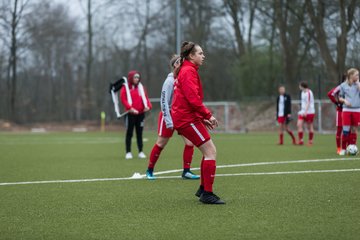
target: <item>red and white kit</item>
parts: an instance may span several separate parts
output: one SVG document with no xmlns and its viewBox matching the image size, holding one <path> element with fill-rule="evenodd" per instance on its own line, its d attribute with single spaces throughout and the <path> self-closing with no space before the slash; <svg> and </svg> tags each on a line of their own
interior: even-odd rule
<svg viewBox="0 0 360 240">
<path fill-rule="evenodd" d="M 176 81 L 174 85 L 174 97 L 171 111 L 175 129 L 182 135 L 191 141 L 195 146 L 199 147 L 210 140 L 210 136 L 203 122 L 204 119 L 209 120 L 213 114 L 203 105 L 203 91 L 201 81 L 197 71 L 199 67 L 188 60 L 184 60 Z M 216 169 L 216 159 L 207 159 L 203 156 L 201 163 L 201 182 L 200 187 L 203 186 L 205 192 L 212 192 L 212 188 L 214 181 Z"/>
<path fill-rule="evenodd" d="M 174 95 L 171 112 L 172 117 L 175 129 L 182 135 L 191 141 L 194 145 L 198 147 L 210 140 L 210 136 L 203 122 L 204 119 L 210 119 L 212 115 L 210 111 L 203 105 L 203 91 L 200 77 L 197 72 L 198 68 L 199 67 L 187 60 L 185 60 L 179 72 L 177 80 L 175 80 L 174 89 Z"/>
<path fill-rule="evenodd" d="M 309 89 L 307 89 L 301 92 L 301 109 L 298 113 L 298 119 L 300 120 L 304 120 L 304 122 L 311 123 L 313 122 L 315 115 L 314 97 L 312 91 Z"/>
<path fill-rule="evenodd" d="M 344 104 L 343 107 L 343 112 L 342 116 L 343 126 L 359 126 L 360 124 L 360 91 L 357 83 L 350 85 L 347 82 L 343 82 L 343 83 L 339 85 L 340 91 L 339 95 L 346 99 L 346 101 L 350 103 L 350 107 Z"/>
</svg>

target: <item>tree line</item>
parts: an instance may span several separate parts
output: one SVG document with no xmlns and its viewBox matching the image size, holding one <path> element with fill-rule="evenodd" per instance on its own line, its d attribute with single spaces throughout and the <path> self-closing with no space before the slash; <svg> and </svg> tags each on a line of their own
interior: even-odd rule
<svg viewBox="0 0 360 240">
<path fill-rule="evenodd" d="M 72 6 L 60 1 L 14 0 L 0 0 L 0 118 L 21 123 L 51 121 L 97 120 L 100 111 L 113 111 L 107 85 L 133 69 L 139 70 L 150 97 L 159 98 L 162 83 L 169 70 L 167 65 L 169 57 L 176 51 L 176 20 L 175 0 L 79 0 L 80 14 L 70 14 Z M 275 95 L 278 84 L 284 84 L 290 93 L 297 94 L 299 81 L 304 80 L 309 82 L 317 98 L 325 97 L 325 91 L 338 83 L 343 72 L 350 66 L 359 67 L 360 7 L 359 0 L 189 0 L 181 0 L 181 39 L 193 41 L 201 45 L 205 52 L 207 62 L 200 70 L 207 101 L 217 101 L 221 100 L 242 101 L 250 99 L 268 99 Z"/>
</svg>

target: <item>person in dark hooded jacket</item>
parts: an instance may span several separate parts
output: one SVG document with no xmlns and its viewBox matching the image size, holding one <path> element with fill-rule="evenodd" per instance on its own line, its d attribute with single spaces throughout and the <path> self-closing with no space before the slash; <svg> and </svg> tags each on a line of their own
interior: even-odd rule
<svg viewBox="0 0 360 240">
<path fill-rule="evenodd" d="M 135 127 L 137 138 L 138 151 L 139 151 L 138 158 L 147 158 L 143 151 L 143 131 L 145 115 L 145 112 L 151 110 L 152 106 L 150 102 L 145 89 L 139 80 L 141 80 L 139 72 L 135 71 L 130 71 L 128 74 L 128 87 L 123 87 L 120 92 L 120 99 L 125 108 L 128 113 L 125 118 L 126 126 L 126 152 L 125 159 L 132 159 L 133 157 L 131 151 L 131 142 L 133 134 L 134 127 Z"/>
</svg>

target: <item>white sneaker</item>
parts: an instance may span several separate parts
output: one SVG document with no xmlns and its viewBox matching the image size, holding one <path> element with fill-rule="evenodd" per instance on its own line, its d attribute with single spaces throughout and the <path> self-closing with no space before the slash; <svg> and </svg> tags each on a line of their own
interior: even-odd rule
<svg viewBox="0 0 360 240">
<path fill-rule="evenodd" d="M 131 152 L 128 152 L 127 154 L 126 152 L 125 159 L 132 159 L 133 157 L 133 156 Z"/>
<path fill-rule="evenodd" d="M 340 156 L 342 156 L 346 155 L 346 152 L 343 148 L 339 153 Z"/>
<path fill-rule="evenodd" d="M 143 159 L 146 158 L 146 154 L 145 156 L 144 152 L 140 152 L 138 155 L 138 157 Z"/>
</svg>

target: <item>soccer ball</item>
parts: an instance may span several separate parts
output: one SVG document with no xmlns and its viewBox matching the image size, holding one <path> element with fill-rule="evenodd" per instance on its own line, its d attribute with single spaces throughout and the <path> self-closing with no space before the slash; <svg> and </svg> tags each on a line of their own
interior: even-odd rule
<svg viewBox="0 0 360 240">
<path fill-rule="evenodd" d="M 347 154 L 352 155 L 357 155 L 358 153 L 358 149 L 356 145 L 352 144 L 350 146 L 349 144 L 346 150 Z"/>
</svg>

